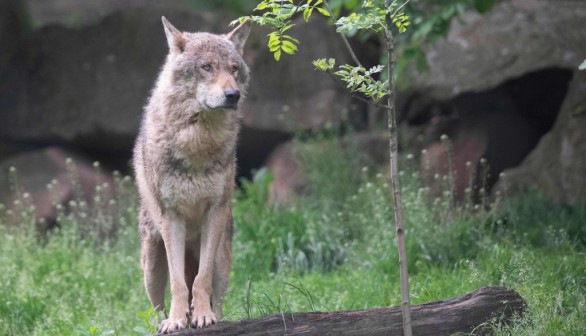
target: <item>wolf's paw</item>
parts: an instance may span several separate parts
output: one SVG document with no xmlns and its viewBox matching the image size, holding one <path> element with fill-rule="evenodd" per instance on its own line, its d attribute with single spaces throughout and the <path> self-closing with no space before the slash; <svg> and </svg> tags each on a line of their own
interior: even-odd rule
<svg viewBox="0 0 586 336">
<path fill-rule="evenodd" d="M 158 332 L 161 333 L 165 334 L 170 333 L 184 329 L 187 327 L 187 316 L 178 319 L 174 319 L 170 318 L 162 321 Z"/>
<path fill-rule="evenodd" d="M 211 310 L 209 311 L 205 311 L 197 312 L 194 310 L 192 314 L 191 322 L 191 326 L 194 328 L 203 328 L 214 324 L 218 321 L 215 315 Z"/>
</svg>

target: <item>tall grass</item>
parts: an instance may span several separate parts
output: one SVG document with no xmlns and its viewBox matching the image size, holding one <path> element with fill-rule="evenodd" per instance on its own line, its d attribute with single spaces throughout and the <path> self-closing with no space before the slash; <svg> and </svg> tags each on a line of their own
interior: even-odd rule
<svg viewBox="0 0 586 336">
<path fill-rule="evenodd" d="M 46 233 L 38 233 L 33 211 L 23 211 L 22 205 L 29 196 L 24 192 L 21 200 L 16 199 L 16 206 L 3 212 L 0 218 L 0 285 L 0 335 L 65 335 L 84 334 L 97 335 L 114 329 L 120 334 L 129 334 L 134 326 L 141 325 L 137 312 L 148 307 L 148 302 L 140 285 L 142 276 L 138 263 L 138 242 L 136 230 L 136 196 L 131 179 L 115 174 L 116 186 L 97 185 L 91 208 L 87 204 L 91 201 L 80 194 L 65 207 L 58 205 L 57 226 Z M 103 200 L 104 188 L 116 188 L 116 198 Z M 114 225 L 116 229 L 115 234 L 103 234 L 110 231 Z M 79 187 L 75 178 L 71 178 L 75 188 Z M 17 218 L 20 222 L 15 224 Z"/>
<path fill-rule="evenodd" d="M 233 202 L 235 224 L 231 285 L 224 305 L 225 319 L 233 320 L 271 313 L 287 314 L 298 311 L 358 309 L 399 304 L 398 258 L 396 254 L 391 196 L 385 172 L 348 157 L 348 150 L 341 150 L 336 137 L 317 140 L 299 140 L 295 145 L 311 186 L 307 194 L 291 205 L 268 204 L 268 186 L 272 178 L 269 171 L 259 170 L 252 181 L 244 181 Z M 510 327 L 492 326 L 496 335 L 586 335 L 586 201 L 570 207 L 553 204 L 533 192 L 518 198 L 505 199 L 496 207 L 479 208 L 454 206 L 449 195 L 434 201 L 417 173 L 413 161 L 405 156 L 402 176 L 412 299 L 415 304 L 455 296 L 483 286 L 502 285 L 518 290 L 528 304 L 528 312 Z M 129 180 L 118 177 L 115 188 L 120 196 L 113 202 L 104 199 L 104 208 L 90 208 L 80 200 L 61 209 L 56 228 L 41 235 L 34 228 L 35 221 L 25 212 L 19 215 L 20 226 L 7 225 L 18 214 L 3 209 L 0 215 L 0 335 L 135 335 L 147 333 L 155 328 L 157 316 L 152 311 L 142 285 L 136 225 L 136 197 Z M 101 227 L 115 227 L 114 234 L 103 234 Z M 21 208 L 30 203 L 22 193 Z"/>
</svg>

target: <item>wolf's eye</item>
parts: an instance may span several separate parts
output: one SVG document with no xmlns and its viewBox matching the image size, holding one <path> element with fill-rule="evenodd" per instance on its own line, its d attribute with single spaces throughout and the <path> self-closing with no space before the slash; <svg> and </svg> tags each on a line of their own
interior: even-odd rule
<svg viewBox="0 0 586 336">
<path fill-rule="evenodd" d="M 231 71 L 233 72 L 231 73 L 235 73 L 240 69 L 236 66 L 232 66 Z"/>
<path fill-rule="evenodd" d="M 212 70 L 212 66 L 210 64 L 206 64 L 202 66 L 202 69 L 209 72 L 210 71 Z"/>
</svg>

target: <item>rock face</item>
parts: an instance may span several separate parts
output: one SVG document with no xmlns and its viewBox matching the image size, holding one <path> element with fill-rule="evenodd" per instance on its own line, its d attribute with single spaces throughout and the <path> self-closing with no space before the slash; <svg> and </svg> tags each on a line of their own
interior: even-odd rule
<svg viewBox="0 0 586 336">
<path fill-rule="evenodd" d="M 464 24 L 454 24 L 447 39 L 428 49 L 427 54 L 431 70 L 429 75 L 414 74 L 413 87 L 417 93 L 413 94 L 409 108 L 406 118 L 411 124 L 423 124 L 427 138 L 426 146 L 431 167 L 430 174 L 447 174 L 448 157 L 439 139 L 441 134 L 449 135 L 453 143 L 453 156 L 451 164 L 455 169 L 455 195 L 461 198 L 468 183 L 469 175 L 465 163 L 470 160 L 474 172 L 474 182 L 479 189 L 480 158 L 486 158 L 490 167 L 485 187 L 490 188 L 496 182 L 501 171 L 522 165 L 510 174 L 511 191 L 521 189 L 531 184 L 556 199 L 572 202 L 585 184 L 583 174 L 575 174 L 577 167 L 582 167 L 586 151 L 580 143 L 583 139 L 573 127 L 580 125 L 580 119 L 566 110 L 584 108 L 586 101 L 580 100 L 578 92 L 583 74 L 576 69 L 586 55 L 586 32 L 583 28 L 586 21 L 586 3 L 579 1 L 545 1 L 514 0 L 498 2 L 485 16 L 467 12 L 463 18 Z M 541 175 L 554 168 L 560 170 L 546 179 Z M 550 169 L 543 169 L 546 156 Z M 561 190 L 566 190 L 567 201 L 561 196 Z M 559 182 L 554 189 L 554 180 Z"/>
<path fill-rule="evenodd" d="M 47 226 L 43 229 L 51 227 L 57 216 L 55 205 L 60 204 L 66 207 L 70 200 L 84 200 L 90 207 L 94 205 L 93 199 L 96 194 L 96 186 L 107 183 L 111 186 L 103 196 L 112 197 L 113 178 L 108 174 L 99 173 L 88 160 L 56 147 L 51 147 L 46 149 L 22 153 L 0 163 L 0 203 L 4 204 L 6 208 L 14 211 L 16 216 L 20 215 L 19 210 L 34 203 L 34 213 L 37 219 L 43 219 Z M 73 158 L 71 162 L 66 162 L 67 158 Z M 47 185 L 51 185 L 50 190 Z"/>
<path fill-rule="evenodd" d="M 541 137 L 551 129 L 564 99 L 573 73 L 569 70 L 553 68 L 531 73 L 508 81 L 492 89 L 479 92 L 468 92 L 459 95 L 450 100 L 429 105 L 439 111 L 425 127 L 428 144 L 426 146 L 427 153 L 423 158 L 423 176 L 433 186 L 437 180 L 436 175 L 453 178 L 451 187 L 457 199 L 463 199 L 467 188 L 477 197 L 481 189 L 487 193 L 496 182 L 499 173 L 508 168 L 517 166 L 535 147 Z M 442 135 L 447 135 L 449 140 L 445 141 L 439 140 Z M 487 162 L 480 167 L 479 163 L 482 158 Z M 422 111 L 432 110 L 429 106 Z M 442 192 L 436 185 L 437 193 Z"/>
<path fill-rule="evenodd" d="M 12 19 L 0 22 L 0 38 L 9 48 L 0 52 L 0 152 L 4 152 L 2 142 L 12 144 L 33 143 L 36 147 L 62 145 L 72 146 L 103 162 L 125 166 L 138 130 L 142 110 L 167 51 L 167 47 L 161 22 L 161 15 L 165 15 L 179 28 L 186 31 L 205 31 L 221 33 L 229 30 L 228 24 L 236 15 L 225 13 L 204 13 L 173 6 L 166 8 L 159 4 L 154 8 L 136 8 L 107 15 L 101 21 L 74 29 L 58 25 L 49 25 L 34 31 L 18 32 L 17 27 L 22 23 Z M 365 112 L 354 106 L 349 95 L 326 75 L 315 71 L 310 61 L 322 57 L 337 57 L 341 63 L 350 60 L 342 42 L 326 20 L 316 17 L 308 23 L 302 22 L 290 32 L 301 40 L 300 54 L 293 57 L 285 55 L 277 63 L 267 49 L 267 30 L 255 26 L 247 44 L 245 56 L 252 70 L 252 79 L 247 100 L 243 109 L 245 127 L 241 138 L 242 150 L 238 155 L 245 176 L 251 166 L 259 167 L 273 148 L 290 138 L 293 132 L 331 124 L 335 125 L 357 113 Z M 137 7 L 136 1 L 127 5 Z M 2 5 L 12 3 L 5 0 Z"/>
<path fill-rule="evenodd" d="M 506 178 L 498 183 L 497 188 L 506 192 L 516 192 L 537 186 L 538 190 L 551 199 L 571 205 L 584 198 L 586 190 L 585 174 L 586 170 L 586 112 L 586 72 L 582 71 L 575 74 L 574 78 L 570 84 L 569 90 L 556 122 L 552 130 L 541 139 L 538 145 L 519 167 L 506 171 Z"/>
<path fill-rule="evenodd" d="M 557 1 L 512 0 L 498 2 L 491 11 L 483 15 L 470 12 L 463 16 L 463 24 L 454 23 L 447 39 L 430 48 L 426 53 L 431 69 L 428 75 L 417 75 L 413 82 L 415 87 L 429 89 L 428 93 L 437 98 L 445 99 L 466 91 L 478 91 L 492 88 L 505 81 L 536 70 L 553 67 L 576 69 L 586 56 L 586 31 L 583 26 L 586 19 L 586 3 L 582 1 Z"/>
<path fill-rule="evenodd" d="M 18 59 L 18 51 L 21 45 L 24 41 L 29 28 L 26 21 L 26 12 L 21 1 L 14 0 L 0 0 L 0 47 L 0 88 L 0 116 L 3 120 L 5 116 L 2 111 L 17 113 L 18 107 L 26 104 L 26 70 L 23 65 Z M 2 151 L 0 148 L 0 155 Z"/>
<path fill-rule="evenodd" d="M 63 141 L 91 142 L 93 146 L 108 148 L 119 146 L 130 147 L 138 128 L 143 105 L 153 84 L 154 79 L 166 53 L 166 47 L 159 14 L 147 11 L 137 10 L 110 16 L 98 24 L 77 30 L 73 30 L 57 26 L 48 26 L 32 33 L 25 41 L 18 52 L 26 73 L 26 102 L 0 110 L 3 121 L 0 126 L 0 133 L 3 138 L 18 141 L 56 139 Z M 212 17 L 188 15 L 177 13 L 173 17 L 177 25 L 189 30 L 203 30 L 220 31 L 221 21 Z M 14 93 L 4 89 L 0 94 L 0 101 L 9 98 Z"/>
<path fill-rule="evenodd" d="M 339 64 L 348 63 L 350 59 L 341 39 L 332 27 L 327 26 L 325 19 L 315 17 L 306 24 L 302 19 L 289 33 L 300 40 L 299 53 L 293 56 L 284 55 L 279 62 L 275 62 L 271 53 L 266 48 L 268 30 L 260 29 L 249 43 L 257 50 L 252 61 L 253 77 L 244 109 L 244 123 L 260 128 L 292 132 L 322 126 L 327 123 L 339 124 L 341 120 L 352 118 L 351 114 L 359 113 L 360 106 L 352 102 L 352 98 L 326 74 L 315 70 L 312 61 L 319 58 L 336 57 Z"/>
<path fill-rule="evenodd" d="M 207 31 L 220 33 L 228 29 L 229 18 L 213 14 L 197 14 L 193 12 L 169 12 L 136 9 L 111 15 L 96 24 L 75 30 L 57 26 L 48 26 L 30 34 L 17 51 L 24 72 L 20 79 L 25 81 L 25 97 L 19 103 L 3 107 L 0 112 L 3 121 L 0 125 L 1 138 L 19 141 L 23 140 L 54 139 L 69 141 L 75 140 L 101 147 L 128 146 L 136 134 L 142 110 L 167 50 L 160 17 L 164 12 L 176 26 L 187 31 Z M 348 60 L 341 41 L 323 19 L 316 19 L 292 29 L 291 34 L 300 38 L 302 45 L 300 53 L 294 57 L 283 56 L 281 62 L 275 62 L 266 48 L 266 31 L 256 28 L 248 44 L 246 56 L 251 66 L 253 79 L 244 109 L 244 121 L 246 125 L 257 128 L 290 132 L 321 126 L 327 122 L 336 123 L 347 117 L 351 108 L 351 98 L 325 74 L 314 71 L 311 61 L 320 57 L 338 56 L 342 62 Z M 0 90 L 0 101 L 14 100 L 15 90 Z"/>
</svg>

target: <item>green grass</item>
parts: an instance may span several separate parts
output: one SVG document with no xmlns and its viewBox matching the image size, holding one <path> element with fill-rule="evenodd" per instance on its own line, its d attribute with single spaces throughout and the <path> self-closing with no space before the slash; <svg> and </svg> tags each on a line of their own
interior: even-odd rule
<svg viewBox="0 0 586 336">
<path fill-rule="evenodd" d="M 244 181 L 234 201 L 235 230 L 231 286 L 224 305 L 225 319 L 234 320 L 270 313 L 359 309 L 399 304 L 398 266 L 388 182 L 372 168 L 364 169 L 338 149 L 335 138 L 316 143 L 299 142 L 297 146 L 311 187 L 308 195 L 292 205 L 266 205 L 267 189 L 272 177 L 265 171 L 258 172 L 253 181 Z M 456 296 L 483 286 L 503 285 L 518 291 L 528 303 L 528 313 L 508 328 L 493 326 L 496 335 L 586 335 L 586 201 L 570 207 L 553 204 L 533 193 L 517 198 L 508 198 L 491 210 L 473 212 L 450 207 L 448 197 L 429 203 L 426 187 L 422 186 L 408 159 L 402 164 L 411 171 L 403 174 L 403 185 L 411 295 L 414 304 Z M 0 306 L 0 335 L 139 335 L 153 330 L 156 320 L 142 286 L 135 215 L 136 201 L 126 179 L 117 188 L 125 192 L 112 206 L 83 215 L 87 209 L 80 202 L 69 215 L 63 210 L 58 229 L 45 236 L 37 234 L 24 207 L 14 213 L 0 212 Z M 8 224 L 17 218 L 20 225 Z"/>
</svg>

